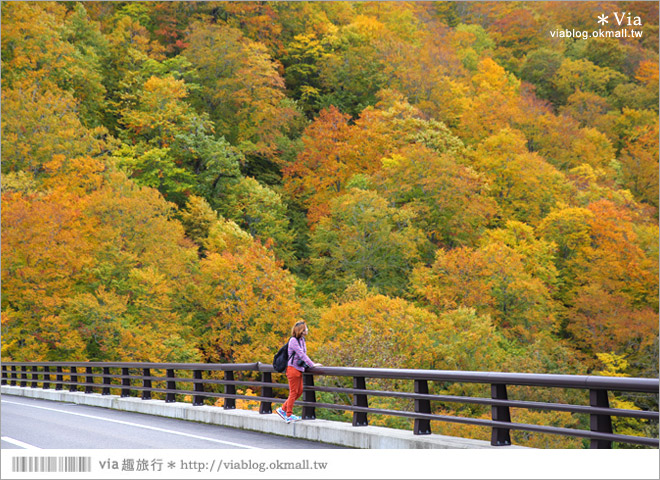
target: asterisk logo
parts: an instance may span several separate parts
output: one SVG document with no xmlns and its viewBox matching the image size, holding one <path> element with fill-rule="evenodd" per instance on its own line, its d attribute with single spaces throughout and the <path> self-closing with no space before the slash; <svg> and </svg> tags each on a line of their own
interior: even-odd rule
<svg viewBox="0 0 660 480">
<path fill-rule="evenodd" d="M 606 23 L 608 23 L 608 16 L 607 16 L 603 14 L 598 17 L 598 23 L 602 25 Z"/>
</svg>

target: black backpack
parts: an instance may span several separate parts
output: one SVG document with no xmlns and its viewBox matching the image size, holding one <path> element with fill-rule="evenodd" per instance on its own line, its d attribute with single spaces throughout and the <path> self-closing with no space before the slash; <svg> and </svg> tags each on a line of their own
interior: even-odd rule
<svg viewBox="0 0 660 480">
<path fill-rule="evenodd" d="M 289 341 L 285 345 L 280 348 L 273 358 L 273 367 L 275 371 L 280 373 L 285 372 L 288 364 L 289 359 L 295 354 L 295 352 L 290 356 L 288 356 L 288 347 Z"/>
</svg>

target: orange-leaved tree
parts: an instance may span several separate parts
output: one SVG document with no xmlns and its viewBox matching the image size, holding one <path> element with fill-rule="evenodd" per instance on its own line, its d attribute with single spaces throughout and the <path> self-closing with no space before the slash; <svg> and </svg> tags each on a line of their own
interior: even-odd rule
<svg viewBox="0 0 660 480">
<path fill-rule="evenodd" d="M 298 198 L 306 209 L 309 223 L 314 226 L 322 216 L 329 214 L 329 200 L 343 193 L 349 180 L 356 175 L 370 175 L 382 169 L 382 160 L 408 145 L 423 145 L 438 154 L 448 153 L 457 154 L 464 145 L 442 122 L 427 119 L 398 92 L 384 89 L 378 96 L 380 100 L 375 107 L 365 108 L 353 125 L 349 125 L 349 117 L 334 107 L 321 111 L 318 118 L 305 130 L 302 138 L 304 147 L 294 162 L 286 165 L 283 170 L 285 192 Z"/>
<path fill-rule="evenodd" d="M 458 248 L 451 250 L 437 249 L 435 261 L 430 267 L 418 266 L 412 274 L 413 289 L 422 301 L 438 311 L 463 307 L 473 308 L 479 313 L 488 313 L 507 336 L 529 344 L 537 333 L 555 331 L 557 327 L 557 303 L 552 297 L 552 288 L 555 281 L 556 273 L 553 263 L 553 245 L 547 242 L 535 240 L 532 228 L 518 222 L 509 222 L 506 228 L 485 237 L 480 248 Z"/>
</svg>

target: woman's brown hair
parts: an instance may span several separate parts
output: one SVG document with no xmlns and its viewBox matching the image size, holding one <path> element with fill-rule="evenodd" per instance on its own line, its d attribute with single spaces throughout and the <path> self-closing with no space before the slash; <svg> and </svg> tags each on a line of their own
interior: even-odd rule
<svg viewBox="0 0 660 480">
<path fill-rule="evenodd" d="M 303 332 L 305 331 L 307 327 L 305 321 L 300 321 L 302 322 L 297 322 L 293 327 L 292 329 L 291 336 L 296 338 L 297 340 L 301 337 Z"/>
</svg>

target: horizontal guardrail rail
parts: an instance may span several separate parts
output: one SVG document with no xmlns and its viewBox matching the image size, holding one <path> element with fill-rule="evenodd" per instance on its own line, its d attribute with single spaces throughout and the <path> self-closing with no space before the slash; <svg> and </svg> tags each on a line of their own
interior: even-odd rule
<svg viewBox="0 0 660 480">
<path fill-rule="evenodd" d="M 654 395 L 656 406 L 659 387 L 659 379 L 543 374 L 334 367 L 315 367 L 303 374 L 303 398 L 295 404 L 302 407 L 302 418 L 315 420 L 317 408 L 353 412 L 352 424 L 357 427 L 368 425 L 369 415 L 382 415 L 408 418 L 414 421 L 413 434 L 420 435 L 431 434 L 431 421 L 451 422 L 491 428 L 491 444 L 495 446 L 511 445 L 510 430 L 517 430 L 590 439 L 590 448 L 612 448 L 612 442 L 658 447 L 658 438 L 616 434 L 612 428 L 612 417 L 626 417 L 658 421 L 658 411 L 610 408 L 607 392 L 639 392 Z M 281 403 L 285 399 L 274 396 L 274 389 L 289 389 L 284 374 L 276 373 L 271 365 L 259 363 L 230 364 L 98 362 L 2 362 L 1 384 L 25 387 L 77 391 L 109 395 L 113 389 L 125 398 L 139 391 L 142 399 L 149 400 L 155 392 L 162 395 L 166 402 L 175 402 L 177 395 L 191 395 L 193 405 L 203 405 L 206 398 L 223 398 L 223 409 L 234 409 L 239 399 L 259 402 L 261 414 L 272 414 L 271 403 Z M 546 410 L 589 415 L 590 430 L 518 423 L 511 421 L 510 408 Z M 589 393 L 589 406 L 533 401 L 509 400 L 507 390 L 509 386 L 580 389 Z M 431 406 L 432 402 L 491 405 L 491 420 L 434 414 Z M 445 383 L 472 383 L 490 386 L 491 398 L 430 394 L 429 382 Z M 413 392 L 367 389 L 367 379 L 388 379 L 413 381 Z M 386 397 L 404 399 L 414 402 L 414 409 L 408 411 L 369 407 L 369 397 Z M 316 396 L 317 391 L 347 395 L 352 398 L 352 405 L 318 402 Z M 352 387 L 315 385 L 315 377 L 335 377 L 352 379 Z M 253 387 L 259 390 L 258 396 L 237 393 L 237 386 Z M 234 378 L 237 372 L 256 378 Z M 272 381 L 274 372 L 286 383 Z"/>
</svg>

